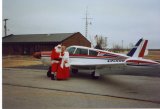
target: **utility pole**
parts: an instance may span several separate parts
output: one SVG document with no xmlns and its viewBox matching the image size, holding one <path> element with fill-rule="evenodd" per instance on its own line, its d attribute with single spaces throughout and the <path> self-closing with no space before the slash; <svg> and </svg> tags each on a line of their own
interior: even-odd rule
<svg viewBox="0 0 160 109">
<path fill-rule="evenodd" d="M 123 39 L 122 41 L 122 50 L 123 48 Z"/>
<path fill-rule="evenodd" d="M 7 36 L 7 20 L 8 20 L 10 19 L 5 19 L 3 20 L 5 23 L 4 27 L 5 31 L 5 36 Z"/>
<path fill-rule="evenodd" d="M 88 21 L 88 19 L 92 19 L 93 18 L 88 18 L 88 8 L 87 6 L 86 13 L 86 17 L 82 19 L 85 19 L 86 20 L 85 25 L 85 35 L 86 39 L 88 35 L 88 25 L 92 23 Z"/>
</svg>

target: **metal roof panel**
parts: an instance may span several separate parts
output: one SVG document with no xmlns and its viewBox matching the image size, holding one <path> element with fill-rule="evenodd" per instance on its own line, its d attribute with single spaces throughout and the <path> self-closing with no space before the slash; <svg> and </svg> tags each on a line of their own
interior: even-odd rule
<svg viewBox="0 0 160 109">
<path fill-rule="evenodd" d="M 33 34 L 19 35 L 10 35 L 2 38 L 4 39 L 1 41 L 6 42 L 60 42 L 69 37 L 73 35 L 74 34 L 76 33 L 57 33 L 55 34 Z"/>
</svg>

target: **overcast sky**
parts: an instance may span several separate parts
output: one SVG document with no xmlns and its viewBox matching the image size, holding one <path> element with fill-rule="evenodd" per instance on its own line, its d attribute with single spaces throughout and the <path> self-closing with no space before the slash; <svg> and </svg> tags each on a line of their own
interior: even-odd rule
<svg viewBox="0 0 160 109">
<path fill-rule="evenodd" d="M 121 45 L 122 39 L 124 42 L 124 46 L 128 46 L 130 42 L 131 43 L 135 43 L 142 37 L 143 37 L 149 40 L 149 48 L 160 48 L 160 0 L 3 0 L 3 19 L 8 18 L 9 19 L 7 23 L 8 27 L 8 34 L 35 34 L 48 33 L 46 34 L 53 33 L 65 33 L 80 32 L 85 36 L 85 20 L 84 20 L 86 8 L 88 5 L 88 16 L 92 18 L 92 25 L 89 25 L 88 30 L 88 36 L 93 40 L 94 35 L 101 35 L 108 38 L 109 46 L 110 48 L 115 42 Z"/>
</svg>

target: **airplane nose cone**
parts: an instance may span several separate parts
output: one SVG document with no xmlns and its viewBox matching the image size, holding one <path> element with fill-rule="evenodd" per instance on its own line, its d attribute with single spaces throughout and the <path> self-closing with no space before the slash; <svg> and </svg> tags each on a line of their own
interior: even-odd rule
<svg viewBox="0 0 160 109">
<path fill-rule="evenodd" d="M 36 52 L 33 54 L 33 58 L 34 56 L 35 58 L 40 59 L 41 57 L 41 52 Z"/>
</svg>

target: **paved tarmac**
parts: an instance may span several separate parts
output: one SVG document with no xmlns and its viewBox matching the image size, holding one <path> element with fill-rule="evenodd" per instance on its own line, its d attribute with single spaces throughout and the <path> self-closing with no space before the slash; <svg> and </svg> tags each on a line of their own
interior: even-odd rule
<svg viewBox="0 0 160 109">
<path fill-rule="evenodd" d="M 160 85 L 159 68 L 155 72 L 151 71 L 152 75 L 150 73 L 146 77 L 146 74 L 140 73 L 141 76 L 137 75 L 133 76 L 131 72 L 127 73 L 131 75 L 124 75 L 116 73 L 109 73 L 108 75 L 102 76 L 98 80 L 91 79 L 90 75 L 85 73 L 72 74 L 72 76 L 69 80 L 63 81 L 51 81 L 50 78 L 47 78 L 46 75 L 47 70 L 19 68 L 4 68 L 3 71 L 3 108 L 8 109 L 33 109 L 37 108 L 41 109 L 45 109 L 61 107 L 70 108 L 87 108 L 91 107 L 98 108 L 117 108 L 115 107 L 124 108 L 160 108 Z"/>
</svg>

